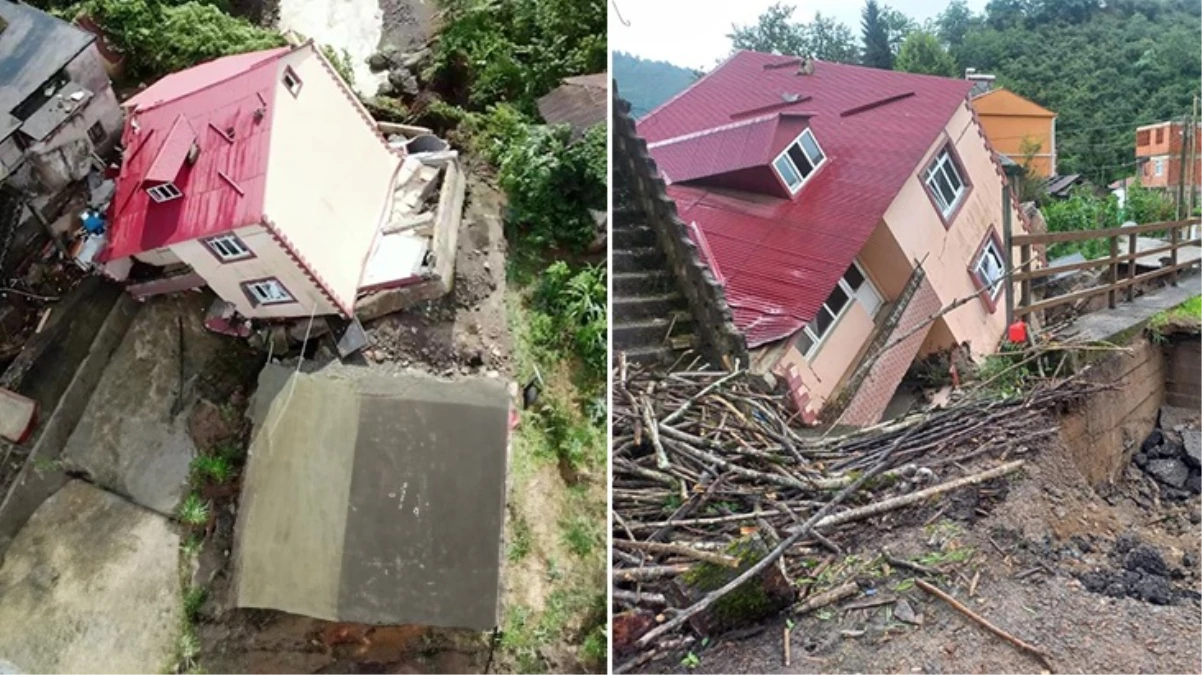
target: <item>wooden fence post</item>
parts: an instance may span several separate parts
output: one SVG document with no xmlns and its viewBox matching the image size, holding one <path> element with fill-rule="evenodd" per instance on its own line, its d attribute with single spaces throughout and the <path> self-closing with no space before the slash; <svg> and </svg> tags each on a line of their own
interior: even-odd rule
<svg viewBox="0 0 1202 675">
<path fill-rule="evenodd" d="M 1178 285 L 1178 272 L 1176 268 L 1178 261 L 1179 231 L 1179 226 L 1175 225 L 1170 228 L 1170 236 L 1172 249 L 1170 253 L 1170 265 L 1174 268 L 1170 273 L 1170 284 L 1175 287 Z"/>
<path fill-rule="evenodd" d="M 1029 306 L 1032 300 L 1031 293 L 1031 280 L 1024 278 L 1021 284 L 1020 302 L 1018 306 L 1025 308 Z M 1020 248 L 1020 261 L 1022 265 L 1020 272 L 1031 272 L 1031 245 L 1027 244 L 1023 244 Z M 1031 317 L 1027 317 L 1028 324 Z"/>
<path fill-rule="evenodd" d="M 1113 310 L 1116 306 L 1116 291 L 1114 287 L 1118 280 L 1117 264 L 1118 250 L 1118 237 L 1113 235 L 1109 238 L 1110 250 L 1109 283 L 1111 287 L 1108 292 L 1108 307 Z"/>
<path fill-rule="evenodd" d="M 1133 257 L 1127 261 L 1128 267 L 1128 278 L 1129 284 L 1126 290 L 1127 301 L 1131 303 L 1134 299 L 1135 284 L 1134 280 L 1136 276 L 1136 259 Z M 1128 236 L 1128 256 L 1135 256 L 1137 248 L 1137 235 L 1133 233 Z"/>
</svg>

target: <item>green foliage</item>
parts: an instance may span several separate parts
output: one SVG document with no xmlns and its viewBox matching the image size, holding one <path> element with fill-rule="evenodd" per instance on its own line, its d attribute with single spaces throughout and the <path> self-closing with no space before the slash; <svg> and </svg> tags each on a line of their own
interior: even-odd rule
<svg viewBox="0 0 1202 675">
<path fill-rule="evenodd" d="M 615 51 L 613 55 L 612 74 L 617 83 L 620 96 L 631 104 L 631 113 L 636 119 L 644 116 L 679 91 L 691 84 L 696 79 L 694 72 L 663 61 L 646 60 L 621 51 Z"/>
<path fill-rule="evenodd" d="M 1112 194 L 1102 198 L 1087 190 L 1075 190 L 1070 198 L 1049 203 L 1042 210 L 1049 232 L 1060 232 L 1105 229 L 1118 226 L 1120 212 L 1117 200 Z M 1052 259 L 1080 251 L 1087 259 L 1094 259 L 1109 254 L 1109 245 L 1106 240 L 1097 239 L 1083 242 L 1066 242 L 1053 244 L 1048 247 L 1048 258 Z"/>
<path fill-rule="evenodd" d="M 1157 313 L 1149 320 L 1148 331 L 1154 342 L 1162 343 L 1166 340 L 1165 328 L 1172 324 L 1181 324 L 1202 325 L 1202 296 L 1194 296 L 1177 307 Z"/>
<path fill-rule="evenodd" d="M 115 48 L 125 55 L 127 71 L 131 77 L 151 79 L 223 56 L 281 46 L 285 43 L 280 33 L 258 27 L 243 19 L 228 15 L 220 7 L 194 0 L 178 4 L 156 0 L 84 0 L 70 12 L 76 16 L 83 14 L 91 17 L 111 39 Z"/>
<path fill-rule="evenodd" d="M 352 61 L 349 53 L 345 48 L 340 51 L 329 45 L 322 45 L 320 49 L 333 68 L 348 86 L 354 87 L 354 75 Z"/>
<path fill-rule="evenodd" d="M 510 562 L 517 562 L 525 558 L 530 552 L 532 545 L 532 533 L 528 524 L 523 517 L 517 515 L 513 517 L 513 530 L 507 548 L 507 557 Z"/>
<path fill-rule="evenodd" d="M 210 513 L 210 507 L 209 503 L 201 499 L 199 495 L 195 493 L 190 493 L 178 506 L 176 515 L 181 522 L 187 525 L 199 527 L 207 524 Z"/>
<path fill-rule="evenodd" d="M 38 456 L 33 458 L 32 463 L 33 470 L 39 475 L 60 471 L 63 467 L 61 460 Z"/>
<path fill-rule="evenodd" d="M 1122 213 L 1124 222 L 1131 221 L 1140 224 L 1168 221 L 1175 220 L 1176 210 L 1172 201 L 1162 192 L 1147 189 L 1137 182 L 1127 187 Z"/>
<path fill-rule="evenodd" d="M 595 455 L 599 450 L 603 452 L 605 431 L 599 427 L 580 423 L 575 417 L 566 403 L 555 401 L 551 401 L 538 410 L 530 421 L 542 432 L 544 442 L 536 449 L 546 459 L 554 459 L 572 469 L 576 469 L 600 463 Z"/>
<path fill-rule="evenodd" d="M 893 69 L 893 53 L 890 48 L 888 28 L 882 16 L 882 10 L 876 0 L 867 0 L 862 11 L 861 28 L 864 45 L 862 63 L 866 66 L 883 69 Z"/>
<path fill-rule="evenodd" d="M 591 670 L 602 670 L 608 654 L 608 643 L 604 625 L 598 625 L 589 631 L 580 649 L 581 661 Z"/>
<path fill-rule="evenodd" d="M 700 666 L 701 660 L 694 652 L 690 651 L 681 659 L 681 665 L 690 670 L 694 669 Z"/>
<path fill-rule="evenodd" d="M 986 390 L 1001 397 L 1007 397 L 1021 393 L 1027 386 L 1030 380 L 1036 374 L 1034 362 L 1020 365 L 1025 357 L 1020 353 L 1014 353 L 1023 348 L 1005 342 L 1000 352 L 985 357 L 977 373 L 980 382 L 986 385 Z"/>
<path fill-rule="evenodd" d="M 589 209 L 605 210 L 606 206 L 607 174 L 606 126 L 597 124 L 578 142 L 570 145 L 568 127 L 529 127 L 526 132 L 511 139 L 499 153 L 499 183 L 508 195 L 511 212 L 510 222 L 518 227 L 517 236 L 538 249 L 553 248 L 583 249 L 595 238 L 596 226 Z"/>
<path fill-rule="evenodd" d="M 440 0 L 444 13 L 445 26 L 435 47 L 433 75 L 444 89 L 463 92 L 461 103 L 476 111 L 501 102 L 508 102 L 533 115 L 537 98 L 551 90 L 566 76 L 604 71 L 607 63 L 606 32 L 606 4 L 590 0 Z"/>
<path fill-rule="evenodd" d="M 592 265 L 573 270 L 566 262 L 559 261 L 549 266 L 541 277 L 535 290 L 534 301 L 537 319 L 531 330 L 536 342 L 543 347 L 568 349 L 581 359 L 582 363 L 591 374 L 599 376 L 604 372 L 607 356 L 607 343 L 608 333 L 606 268 L 601 265 Z"/>
<path fill-rule="evenodd" d="M 793 23 L 792 16 L 796 7 L 778 2 L 771 6 L 752 24 L 732 27 L 732 31 L 727 37 L 731 40 L 733 48 L 811 57 L 821 60 L 849 63 L 856 63 L 859 57 L 859 48 L 852 30 L 844 24 L 818 12 L 810 23 Z"/>
<path fill-rule="evenodd" d="M 181 543 L 181 552 L 185 558 L 192 558 L 199 554 L 203 547 L 204 541 L 203 537 L 196 533 L 191 533 Z"/>
<path fill-rule="evenodd" d="M 602 541 L 601 533 L 596 522 L 590 518 L 579 516 L 561 525 L 563 541 L 569 551 L 578 556 L 587 556 L 595 550 Z"/>
<path fill-rule="evenodd" d="M 228 481 L 235 475 L 236 470 L 228 456 L 218 455 L 200 455 L 194 458 L 191 463 L 191 472 L 194 481 L 200 484 L 207 480 L 220 484 Z"/>
<path fill-rule="evenodd" d="M 948 77 L 956 77 L 958 69 L 954 60 L 942 46 L 934 35 L 916 30 L 904 39 L 897 57 L 895 67 L 900 71 Z"/>
<path fill-rule="evenodd" d="M 189 621 L 195 621 L 203 604 L 207 597 L 207 590 L 201 587 L 191 587 L 184 593 L 183 602 L 183 608 L 185 617 Z"/>
</svg>

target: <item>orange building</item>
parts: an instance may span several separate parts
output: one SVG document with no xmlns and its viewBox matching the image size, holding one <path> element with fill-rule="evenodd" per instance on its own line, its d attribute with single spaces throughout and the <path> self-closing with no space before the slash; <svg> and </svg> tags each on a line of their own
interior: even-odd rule
<svg viewBox="0 0 1202 675">
<path fill-rule="evenodd" d="M 1161 189 L 1177 186 L 1181 180 L 1182 156 L 1183 139 L 1188 126 L 1181 122 L 1163 122 L 1156 124 L 1138 127 L 1136 131 L 1136 158 L 1140 165 L 1138 173 L 1141 184 L 1146 187 Z M 1186 179 L 1197 182 L 1202 175 L 1202 133 L 1196 133 L 1195 138 L 1195 152 L 1191 154 L 1195 161 L 1195 168 L 1193 172 L 1187 172 Z"/>
<path fill-rule="evenodd" d="M 987 137 L 995 152 L 1008 158 L 1019 165 L 1026 165 L 1029 157 L 1029 170 L 1036 176 L 1047 178 L 1056 174 L 1056 113 L 1010 91 L 998 88 L 973 96 L 971 102 Z M 968 79 L 976 81 L 985 76 L 974 76 L 970 74 Z"/>
</svg>

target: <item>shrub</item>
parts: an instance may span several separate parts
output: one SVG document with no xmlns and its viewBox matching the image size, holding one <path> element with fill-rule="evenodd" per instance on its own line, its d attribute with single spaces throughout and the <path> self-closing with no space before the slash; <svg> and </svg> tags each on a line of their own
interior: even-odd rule
<svg viewBox="0 0 1202 675">
<path fill-rule="evenodd" d="M 607 300 L 606 269 L 601 265 L 589 265 L 574 271 L 565 261 L 559 261 L 549 266 L 540 279 L 534 295 L 536 319 L 532 321 L 531 334 L 537 346 L 572 350 L 580 359 L 592 374 L 602 374 L 606 364 L 608 327 L 606 312 Z"/>
</svg>

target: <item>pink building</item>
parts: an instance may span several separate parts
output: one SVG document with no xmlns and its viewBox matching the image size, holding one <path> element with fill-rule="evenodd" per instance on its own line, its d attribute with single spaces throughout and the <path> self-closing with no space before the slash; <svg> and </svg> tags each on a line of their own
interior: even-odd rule
<svg viewBox="0 0 1202 675">
<path fill-rule="evenodd" d="M 828 403 L 838 399 L 843 423 L 876 423 L 914 358 L 965 343 L 978 355 L 994 352 L 1005 329 L 1003 219 L 1008 215 L 1016 232 L 1025 231 L 1017 205 L 1010 197 L 1001 168 L 969 104 L 970 82 L 750 52 L 740 52 L 637 123 L 681 216 L 723 287 L 737 325 L 752 352 L 752 368 L 784 377 L 807 421 L 815 421 Z M 900 337 L 954 299 L 977 297 L 919 330 L 871 363 L 866 356 L 894 336 Z"/>
<path fill-rule="evenodd" d="M 329 314 L 353 316 L 363 289 L 403 285 L 422 276 L 429 240 L 385 228 L 397 207 L 393 192 L 421 167 L 387 144 L 366 110 L 317 48 L 309 41 L 301 45 L 226 57 L 168 76 L 127 101 L 123 164 L 110 210 L 107 245 L 100 258 L 109 277 L 136 282 L 130 290 L 139 297 L 207 285 L 243 318 L 269 319 Z"/>
</svg>

